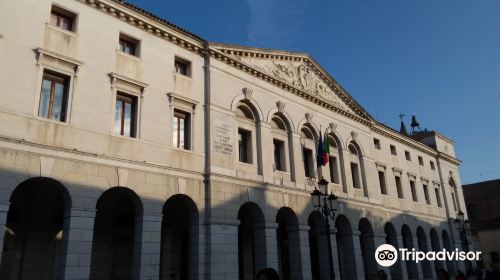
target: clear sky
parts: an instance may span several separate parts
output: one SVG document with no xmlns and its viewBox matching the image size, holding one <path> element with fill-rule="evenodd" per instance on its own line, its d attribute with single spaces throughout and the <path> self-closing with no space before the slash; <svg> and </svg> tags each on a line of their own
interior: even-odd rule
<svg viewBox="0 0 500 280">
<path fill-rule="evenodd" d="M 437 131 L 454 140 L 457 157 L 462 160 L 461 177 L 463 184 L 492 179 L 500 178 L 500 0 L 405 0 L 174 0 L 162 1 L 144 0 L 131 0 L 130 2 L 151 12 L 210 41 L 224 43 L 306 52 L 311 55 L 378 121 L 399 130 L 399 113 L 407 114 L 406 122 L 409 126 L 411 115 L 416 114 L 422 128 Z"/>
</svg>

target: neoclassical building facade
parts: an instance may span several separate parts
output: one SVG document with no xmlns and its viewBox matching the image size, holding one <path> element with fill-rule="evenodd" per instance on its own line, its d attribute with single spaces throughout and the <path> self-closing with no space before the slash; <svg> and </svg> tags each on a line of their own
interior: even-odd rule
<svg viewBox="0 0 500 280">
<path fill-rule="evenodd" d="M 378 123 L 308 54 L 212 43 L 132 5 L 113 0 L 0 0 L 0 81 L 2 85 L 0 110 L 0 279 L 253 279 L 260 268 L 273 267 L 286 279 L 329 279 L 328 253 L 324 220 L 313 208 L 310 195 L 320 177 L 325 178 L 338 199 L 331 233 L 334 268 L 337 279 L 373 279 L 380 268 L 373 257 L 376 246 L 386 243 L 425 251 L 462 248 L 459 234 L 450 222 L 457 211 L 465 209 L 453 141 L 436 132 L 427 131 L 406 135 Z M 444 268 L 453 273 L 465 269 L 466 264 L 457 262 L 398 262 L 387 271 L 391 279 L 435 279 L 437 269 Z M 319 137 L 329 137 L 329 164 L 318 168 L 315 161 Z"/>
</svg>

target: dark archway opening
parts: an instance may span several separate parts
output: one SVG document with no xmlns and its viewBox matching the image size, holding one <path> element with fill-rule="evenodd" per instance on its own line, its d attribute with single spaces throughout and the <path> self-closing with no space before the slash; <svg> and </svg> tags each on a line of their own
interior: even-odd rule
<svg viewBox="0 0 500 280">
<path fill-rule="evenodd" d="M 198 210 L 195 203 L 187 195 L 175 195 L 168 199 L 164 206 L 163 213 L 161 242 L 160 271 L 160 279 L 169 280 L 173 279 L 180 280 L 184 280 L 197 279 L 198 275 L 198 253 L 199 219 Z"/>
<path fill-rule="evenodd" d="M 403 225 L 402 229 L 403 247 L 404 248 L 408 249 L 410 251 L 414 248 L 415 248 L 413 241 L 413 236 L 410 229 L 407 225 Z M 407 271 L 409 280 L 410 279 L 418 279 L 418 273 L 416 263 L 412 261 L 407 260 L 406 263 Z"/>
<path fill-rule="evenodd" d="M 94 224 L 94 230 L 92 252 L 90 279 L 118 279 L 116 280 L 132 279 L 138 265 L 133 259 L 138 255 L 141 235 L 136 232 L 142 228 L 141 222 L 142 208 L 140 200 L 132 190 L 122 187 L 115 187 L 104 192 L 98 200 L 96 208 L 96 216 Z"/>
<path fill-rule="evenodd" d="M 374 235 L 372 227 L 370 223 L 367 218 L 362 218 L 359 223 L 358 228 L 360 232 L 360 242 L 362 254 L 365 273 L 365 279 L 376 279 L 376 275 L 378 268 L 377 264 L 374 257 L 375 255 L 375 248 Z"/>
<path fill-rule="evenodd" d="M 247 202 L 241 206 L 237 216 L 240 221 L 240 225 L 238 227 L 238 249 L 239 271 L 239 280 L 253 280 L 256 278 L 256 274 L 260 269 L 265 268 L 267 263 L 266 256 L 265 225 L 265 220 L 262 211 L 255 203 Z"/>
<path fill-rule="evenodd" d="M 399 249 L 398 242 L 397 233 L 393 224 L 389 222 L 385 224 L 384 230 L 386 234 L 386 242 L 387 244 L 391 244 L 393 246 L 398 250 Z M 402 271 L 401 262 L 399 259 L 395 264 L 390 267 L 390 271 L 391 279 L 396 280 L 401 280 L 403 279 L 403 275 Z"/>
<path fill-rule="evenodd" d="M 336 218 L 335 226 L 337 231 L 336 233 L 337 247 L 339 262 L 339 268 L 341 276 L 341 279 L 357 279 L 356 263 L 355 258 L 353 238 L 353 234 L 351 226 L 346 216 L 341 215 Z"/>
<path fill-rule="evenodd" d="M 300 237 L 297 217 L 291 208 L 284 207 L 279 210 L 276 219 L 277 224 L 278 222 L 277 235 L 278 252 L 279 272 L 283 280 L 293 279 L 301 279 L 302 277 L 300 251 Z"/>
<path fill-rule="evenodd" d="M 19 185 L 11 195 L 9 211 L 8 211 L 0 271 L 0 279 L 10 280 L 29 279 L 57 279 L 61 271 L 63 261 L 62 250 L 64 220 L 65 214 L 70 207 L 70 200 L 69 195 L 63 185 L 57 181 L 47 178 L 39 177 L 30 179 Z"/>
</svg>

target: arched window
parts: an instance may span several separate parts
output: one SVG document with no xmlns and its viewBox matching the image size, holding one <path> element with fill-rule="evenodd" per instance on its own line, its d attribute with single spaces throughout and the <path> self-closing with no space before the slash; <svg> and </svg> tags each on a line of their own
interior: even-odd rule
<svg viewBox="0 0 500 280">
<path fill-rule="evenodd" d="M 292 157 L 293 150 L 290 144 L 292 143 L 291 136 L 291 129 L 289 124 L 285 117 L 278 113 L 272 116 L 271 122 L 271 126 L 273 141 L 273 155 L 274 161 L 273 170 L 280 172 L 286 172 L 291 171 L 288 159 Z"/>
<path fill-rule="evenodd" d="M 342 172 L 341 168 L 343 161 L 343 159 L 339 143 L 341 143 L 334 136 L 330 135 L 329 138 L 329 162 L 328 160 L 330 178 L 330 182 L 341 185 L 342 183 Z"/>
<path fill-rule="evenodd" d="M 457 192 L 457 188 L 453 178 L 450 178 L 449 180 L 449 184 L 451 188 L 451 198 L 455 212 L 458 212 L 460 209 L 460 205 L 458 199 Z"/>
<path fill-rule="evenodd" d="M 315 159 L 314 155 L 316 134 L 314 130 L 309 123 L 302 127 L 301 131 L 302 157 L 303 155 L 304 171 L 305 177 L 311 178 L 315 178 L 315 174 L 314 165 Z"/>
<path fill-rule="evenodd" d="M 236 116 L 238 128 L 238 158 L 239 162 L 249 164 L 254 164 L 257 156 L 256 149 L 256 139 L 257 130 L 256 123 L 258 120 L 257 116 L 256 111 L 252 105 L 246 102 L 241 101 L 238 105 L 236 109 Z"/>
<path fill-rule="evenodd" d="M 351 175 L 353 186 L 353 187 L 357 189 L 362 189 L 363 187 L 362 176 L 362 159 L 361 154 L 358 148 L 354 143 L 350 143 L 348 147 L 348 149 L 350 153 L 350 161 Z"/>
</svg>

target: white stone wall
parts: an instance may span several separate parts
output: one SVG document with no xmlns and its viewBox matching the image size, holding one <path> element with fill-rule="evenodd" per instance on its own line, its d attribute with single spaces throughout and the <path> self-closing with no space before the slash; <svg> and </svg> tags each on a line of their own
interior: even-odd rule
<svg viewBox="0 0 500 280">
<path fill-rule="evenodd" d="M 177 194 L 184 194 L 193 200 L 200 215 L 194 226 L 198 229 L 189 242 L 198 249 L 196 261 L 190 264 L 190 279 L 236 279 L 238 275 L 238 212 L 245 202 L 255 203 L 262 211 L 265 222 L 258 227 L 263 239 L 258 240 L 260 267 L 279 267 L 276 234 L 276 216 L 280 208 L 288 207 L 297 215 L 298 225 L 294 238 L 299 239 L 300 247 L 291 250 L 300 256 L 302 267 L 294 272 L 298 279 L 312 279 L 308 229 L 309 216 L 313 210 L 310 197 L 316 181 L 305 178 L 301 149 L 304 140 L 299 131 L 306 124 L 318 133 L 332 127 L 341 152 L 341 183 L 329 186 L 339 198 L 337 214 L 347 217 L 353 234 L 353 251 L 356 255 L 350 267 L 360 279 L 365 275 L 360 250 L 358 222 L 366 217 L 372 227 L 375 247 L 384 242 L 386 222 L 394 226 L 401 246 L 401 228 L 408 224 L 417 245 L 417 227 L 422 227 L 429 242 L 431 228 L 436 230 L 442 247 L 442 231 L 449 232 L 454 247 L 460 247 L 458 234 L 447 221 L 454 216 L 449 179 L 454 179 L 460 209 L 466 213 L 456 159 L 441 158 L 436 151 L 365 118 L 369 125 L 309 101 L 275 84 L 241 70 L 214 55 L 210 55 L 209 81 L 205 79 L 205 59 L 200 51 L 203 41 L 108 0 L 90 2 L 66 0 L 52 2 L 77 14 L 77 32 L 65 32 L 48 24 L 52 1 L 0 1 L 0 82 L 3 86 L 0 107 L 0 225 L 6 225 L 10 197 L 15 188 L 30 178 L 45 177 L 59 181 L 67 190 L 71 199 L 71 208 L 66 211 L 62 264 L 58 266 L 60 276 L 66 279 L 89 279 L 96 203 L 102 193 L 115 186 L 131 189 L 140 199 L 144 210 L 135 231 L 140 238 L 135 245 L 139 255 L 134 257 L 134 277 L 138 279 L 157 279 L 159 275 L 162 211 L 165 201 Z M 71 75 L 67 121 L 62 123 L 40 118 L 37 113 L 42 75 L 45 68 Z M 139 101 L 138 137 L 130 138 L 113 135 L 115 94 L 119 88 L 137 92 Z M 236 105 L 242 101 L 254 107 L 257 121 L 253 130 L 253 164 L 241 164 L 238 157 Z M 280 113 L 289 124 L 286 152 L 286 172 L 273 171 L 273 134 L 270 122 L 274 113 Z M 174 107 L 192 110 L 192 149 L 187 151 L 172 147 L 172 120 Z M 353 188 L 348 145 L 355 142 L 361 154 L 361 189 Z M 136 58 L 117 51 L 120 32 L 140 40 L 140 56 Z M 173 73 L 175 56 L 191 61 L 191 78 Z M 335 274 L 340 274 L 335 234 L 331 234 Z M 377 170 L 384 170 L 388 194 L 381 195 Z M 401 175 L 404 199 L 398 198 L 394 178 L 396 173 Z M 409 179 L 414 177 L 418 201 L 412 202 Z M 423 182 L 429 186 L 430 206 L 424 202 Z M 438 207 L 434 191 L 435 185 L 439 186 L 443 207 Z M 316 172 L 330 179 L 327 165 Z M 374 137 L 380 141 L 381 150 L 374 148 Z M 450 157 L 454 155 L 452 143 L 447 142 Z M 396 146 L 397 155 L 391 155 L 389 145 Z M 211 136 L 205 148 L 205 128 Z M 205 167 L 205 149 L 211 154 Z M 411 152 L 411 161 L 405 160 L 405 151 Z M 205 95 L 210 92 L 210 104 L 205 104 Z M 218 53 L 217 44 L 207 52 Z M 205 117 L 204 108 L 209 110 L 209 121 Z M 4 242 L 3 231 L 0 235 L 0 247 Z M 225 142 L 218 142 L 220 136 L 227 137 Z M 423 158 L 423 166 L 419 164 L 418 156 Z M 436 165 L 435 171 L 430 166 L 431 160 Z M 406 275 L 404 263 L 401 271 Z"/>
</svg>

